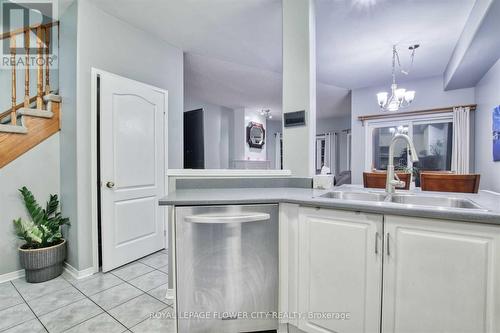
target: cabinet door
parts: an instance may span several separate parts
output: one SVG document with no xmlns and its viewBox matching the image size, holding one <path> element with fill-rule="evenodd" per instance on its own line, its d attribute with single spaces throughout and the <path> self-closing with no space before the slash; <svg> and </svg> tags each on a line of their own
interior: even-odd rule
<svg viewBox="0 0 500 333">
<path fill-rule="evenodd" d="M 347 333 L 380 332 L 380 327 L 382 270 L 382 216 L 361 213 L 311 208 L 300 208 L 299 257 L 299 305 L 300 313 L 313 315 L 299 320 L 299 328 L 305 332 L 316 333 L 336 332 Z M 345 313 L 350 317 L 346 320 L 321 318 L 322 315 L 332 315 L 336 313 Z"/>
<path fill-rule="evenodd" d="M 404 217 L 386 216 L 385 223 L 384 293 L 383 298 L 383 332 L 405 333 L 410 332 L 418 333 L 423 332 L 458 333 L 500 332 L 498 324 L 500 317 L 500 226 L 495 226 Z"/>
</svg>

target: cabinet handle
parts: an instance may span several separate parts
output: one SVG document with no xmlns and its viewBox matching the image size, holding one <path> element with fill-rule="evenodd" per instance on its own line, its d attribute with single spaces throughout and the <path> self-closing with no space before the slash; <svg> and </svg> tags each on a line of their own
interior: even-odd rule
<svg viewBox="0 0 500 333">
<path fill-rule="evenodd" d="M 386 235 L 387 254 L 387 256 L 390 256 L 390 235 L 388 232 Z"/>
<path fill-rule="evenodd" d="M 376 232 L 375 237 L 375 254 L 378 254 L 378 244 L 379 234 L 380 233 Z"/>
</svg>

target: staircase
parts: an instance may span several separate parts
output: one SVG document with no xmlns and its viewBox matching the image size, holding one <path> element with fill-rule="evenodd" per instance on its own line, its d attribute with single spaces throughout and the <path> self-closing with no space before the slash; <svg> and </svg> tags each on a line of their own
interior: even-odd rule
<svg viewBox="0 0 500 333">
<path fill-rule="evenodd" d="M 0 40 L 10 39 L 11 81 L 11 107 L 7 110 L 0 113 L 0 168 L 6 165 L 60 130 L 60 120 L 61 98 L 57 95 L 57 91 L 53 91 L 50 86 L 50 62 L 49 47 L 52 28 L 58 26 L 58 22 L 28 27 L 0 34 Z M 30 92 L 30 73 L 32 60 L 35 60 L 36 82 L 36 91 L 31 97 Z M 22 102 L 18 103 L 17 92 L 17 82 L 21 72 L 24 77 L 24 94 Z M 23 39 L 25 54 L 16 56 L 17 47 L 19 39 Z M 36 54 L 30 56 L 30 48 L 34 48 L 32 44 L 36 44 Z M 18 63 L 22 63 L 23 70 L 18 70 Z M 31 43 L 31 36 L 35 36 L 35 42 Z"/>
</svg>

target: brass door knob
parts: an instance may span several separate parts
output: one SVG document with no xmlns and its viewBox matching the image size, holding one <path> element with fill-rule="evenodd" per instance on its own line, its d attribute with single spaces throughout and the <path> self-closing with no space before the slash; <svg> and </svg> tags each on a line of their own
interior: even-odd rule
<svg viewBox="0 0 500 333">
<path fill-rule="evenodd" d="M 109 188 L 113 188 L 115 186 L 114 182 L 110 181 L 109 180 L 106 184 L 107 187 Z"/>
</svg>

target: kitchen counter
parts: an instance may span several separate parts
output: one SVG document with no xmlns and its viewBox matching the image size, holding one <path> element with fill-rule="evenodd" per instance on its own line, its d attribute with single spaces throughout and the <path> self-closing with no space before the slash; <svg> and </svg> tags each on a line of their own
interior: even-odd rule
<svg viewBox="0 0 500 333">
<path fill-rule="evenodd" d="M 367 189 L 354 185 L 344 185 L 330 190 L 317 190 L 302 188 L 242 188 L 210 189 L 184 189 L 178 190 L 159 200 L 160 205 L 183 206 L 216 205 L 255 204 L 280 203 L 291 203 L 309 206 L 373 213 L 432 218 L 481 223 L 500 224 L 500 194 L 487 191 L 481 191 L 477 194 L 448 193 L 432 192 L 423 192 L 418 190 L 408 191 L 398 191 L 398 193 L 432 196 L 442 196 L 458 198 L 465 198 L 471 200 L 484 209 L 447 208 L 404 204 L 389 202 L 371 202 L 367 201 L 323 198 L 318 196 L 333 191 L 358 191 L 383 192 L 383 190 Z"/>
</svg>

